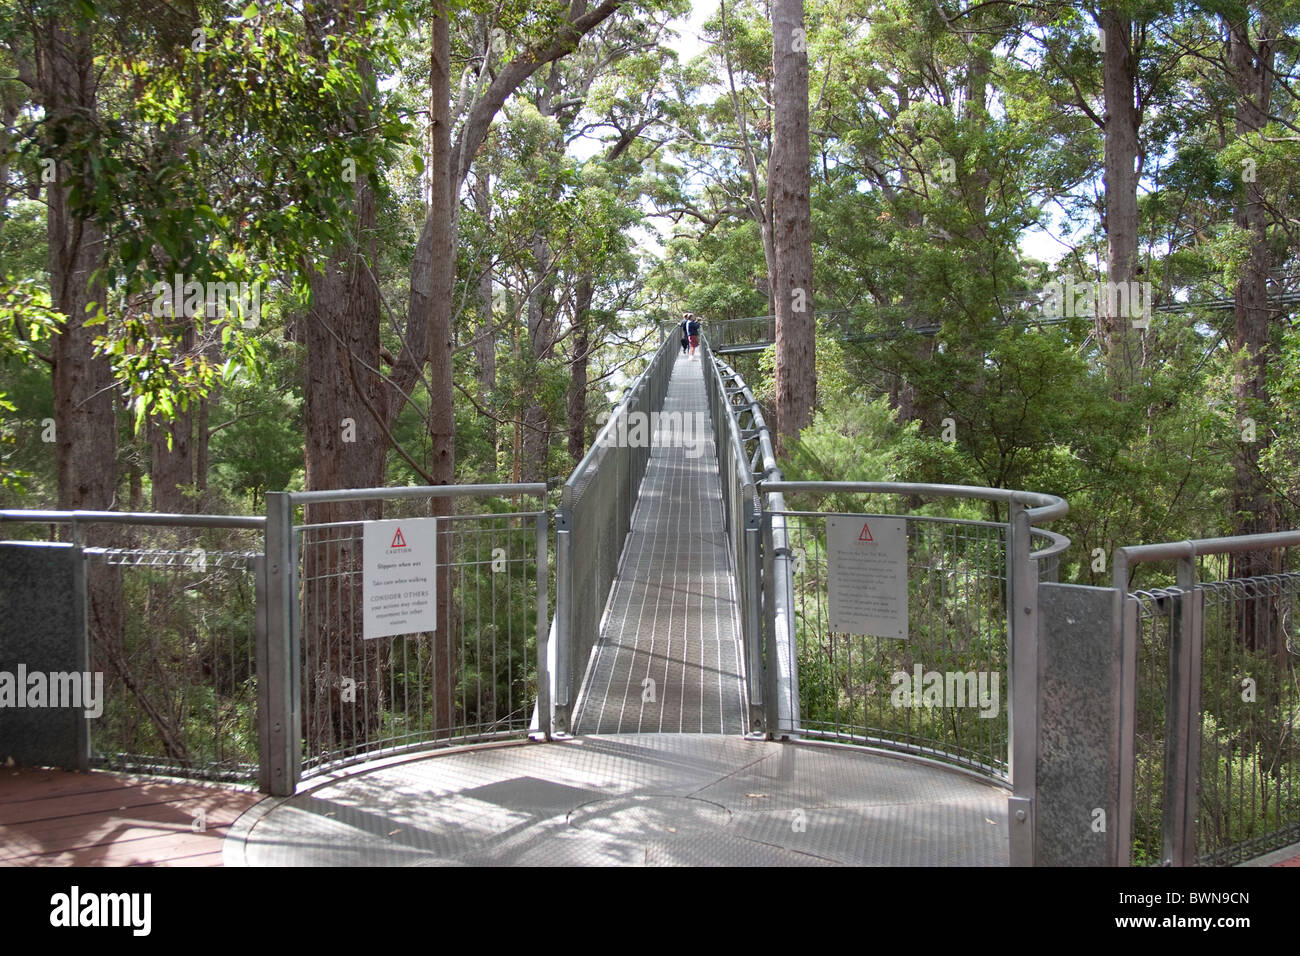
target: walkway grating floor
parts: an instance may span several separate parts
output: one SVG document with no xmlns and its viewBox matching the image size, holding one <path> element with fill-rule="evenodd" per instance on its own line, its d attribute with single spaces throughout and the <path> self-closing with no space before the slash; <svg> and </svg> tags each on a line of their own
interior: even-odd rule
<svg viewBox="0 0 1300 956">
<path fill-rule="evenodd" d="M 744 734 L 745 711 L 737 607 L 724 523 L 722 498 L 700 354 L 679 357 L 673 370 L 663 410 L 669 422 L 684 421 L 683 428 L 660 427 L 637 502 L 605 624 L 580 694 L 574 725 L 577 734 L 648 733 L 697 733 Z"/>
<path fill-rule="evenodd" d="M 854 748 L 770 742 L 715 735 L 634 734 L 454 751 L 356 772 L 281 801 L 267 800 L 240 820 L 226 841 L 227 864 L 336 866 L 384 865 L 1006 865 L 1009 859 L 1006 791 L 958 772 Z"/>
</svg>

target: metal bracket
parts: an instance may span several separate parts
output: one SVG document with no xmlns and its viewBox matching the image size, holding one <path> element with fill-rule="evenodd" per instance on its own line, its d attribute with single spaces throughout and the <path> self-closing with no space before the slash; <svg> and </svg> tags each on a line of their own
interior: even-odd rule
<svg viewBox="0 0 1300 956">
<path fill-rule="evenodd" d="M 1008 816 L 1010 836 L 1010 861 L 1012 866 L 1034 866 L 1034 811 L 1033 802 L 1030 798 L 1013 796 L 1008 798 Z"/>
</svg>

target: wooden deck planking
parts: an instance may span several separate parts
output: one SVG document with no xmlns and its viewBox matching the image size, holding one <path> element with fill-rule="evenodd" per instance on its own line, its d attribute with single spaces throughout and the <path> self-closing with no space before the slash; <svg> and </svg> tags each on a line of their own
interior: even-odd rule
<svg viewBox="0 0 1300 956">
<path fill-rule="evenodd" d="M 126 866 L 130 865 L 221 866 L 224 837 L 234 821 L 263 796 L 246 790 L 190 783 L 178 783 L 100 772 L 86 774 L 42 769 L 0 768 L 0 866 Z M 203 830 L 193 826 L 202 811 Z"/>
</svg>

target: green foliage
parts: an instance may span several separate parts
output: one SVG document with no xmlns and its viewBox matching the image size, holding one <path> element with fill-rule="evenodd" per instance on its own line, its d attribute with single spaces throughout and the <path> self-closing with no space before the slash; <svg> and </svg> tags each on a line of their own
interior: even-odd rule
<svg viewBox="0 0 1300 956">
<path fill-rule="evenodd" d="M 15 280 L 11 275 L 0 280 L 0 369 L 7 373 L 0 381 L 0 426 L 0 487 L 15 491 L 23 491 L 38 466 L 31 449 L 44 429 L 39 423 L 49 419 L 50 404 L 21 401 L 34 390 L 40 392 L 39 385 L 32 379 L 33 361 L 61 326 L 63 317 L 51 309 L 48 294 L 32 279 Z M 44 412 L 34 419 L 10 417 L 21 406 L 25 413 Z"/>
<path fill-rule="evenodd" d="M 259 316 L 207 316 L 202 308 L 183 317 L 157 291 L 178 275 L 197 282 L 256 286 L 269 299 L 272 286 L 283 281 L 300 294 L 308 276 L 302 267 L 348 236 L 355 181 L 368 181 L 382 192 L 385 171 L 414 130 L 380 93 L 374 75 L 394 68 L 397 31 L 411 26 L 400 3 L 371 6 L 344 34 L 305 43 L 300 13 L 290 4 L 268 1 L 229 18 L 221 8 L 206 10 L 192 32 L 167 19 L 153 30 L 127 31 L 124 11 L 108 9 L 94 40 L 107 55 L 100 96 L 106 107 L 93 116 L 67 112 L 33 125 L 18 154 L 33 168 L 56 162 L 72 213 L 105 229 L 108 253 L 100 270 L 111 300 L 95 304 L 101 346 L 134 410 L 137 430 L 154 413 L 166 417 L 245 370 L 259 374 Z M 181 344 L 187 330 L 199 341 L 220 341 L 220 350 L 186 348 Z M 358 104 L 369 104 L 369 115 L 358 114 Z"/>
<path fill-rule="evenodd" d="M 286 356 L 271 362 L 269 375 L 256 380 L 240 380 L 223 389 L 209 414 L 211 439 L 210 455 L 214 481 L 224 493 L 236 498 L 249 496 L 248 510 L 254 513 L 264 509 L 264 492 L 294 489 L 301 484 L 302 457 L 301 438 L 303 428 L 301 402 L 293 387 L 298 369 Z"/>
<path fill-rule="evenodd" d="M 256 776 L 258 747 L 255 642 L 255 581 L 245 568 L 241 552 L 252 544 L 247 537 L 225 532 L 206 532 L 198 538 L 164 528 L 132 544 L 151 549 L 149 564 L 115 568 L 96 558 L 91 567 L 92 581 L 120 580 L 123 606 L 132 608 L 120 632 L 110 636 L 95 630 L 91 647 L 91 669 L 104 672 L 105 706 L 103 717 L 92 722 L 92 751 L 97 761 L 115 767 L 168 771 L 249 782 Z"/>
</svg>

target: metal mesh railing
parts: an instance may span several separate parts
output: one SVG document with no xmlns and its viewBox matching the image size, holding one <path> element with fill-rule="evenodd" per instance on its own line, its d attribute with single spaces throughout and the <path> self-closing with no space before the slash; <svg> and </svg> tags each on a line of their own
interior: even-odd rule
<svg viewBox="0 0 1300 956">
<path fill-rule="evenodd" d="M 638 433 L 650 437 L 649 416 L 662 409 L 679 344 L 676 336 L 666 335 L 647 367 L 611 415 L 588 452 L 563 487 L 561 507 L 557 515 L 557 602 L 562 611 L 557 617 L 556 698 L 557 730 L 568 731 L 568 720 L 599 636 L 600 623 L 616 574 L 651 451 L 650 441 L 632 441 L 627 438 Z M 645 416 L 640 425 L 629 428 L 633 416 Z"/>
<path fill-rule="evenodd" d="M 1133 592 L 1131 597 L 1136 600 L 1139 637 L 1137 648 L 1137 667 L 1140 678 L 1136 703 L 1134 732 L 1136 756 L 1134 775 L 1135 784 L 1134 813 L 1130 861 L 1134 866 L 1159 865 L 1162 857 L 1167 695 L 1171 636 L 1175 627 L 1175 608 L 1185 593 L 1177 588 Z"/>
<path fill-rule="evenodd" d="M 776 473 L 769 440 L 758 405 L 740 377 L 727 364 L 715 358 L 707 341 L 701 340 L 701 354 L 707 398 L 717 452 L 725 521 L 740 611 L 742 646 L 744 650 L 750 726 L 755 730 L 766 729 L 765 718 L 764 642 L 762 625 L 761 528 L 761 505 L 757 492 L 757 481 Z M 742 420 L 750 426 L 742 432 Z M 753 451 L 746 450 L 746 437 Z"/>
<path fill-rule="evenodd" d="M 1064 512 L 1064 502 L 1050 496 L 993 489 L 894 483 L 768 482 L 763 485 L 802 502 L 821 497 L 822 507 L 767 512 L 766 522 L 783 521 L 793 568 L 793 625 L 796 646 L 799 722 L 780 729 L 806 736 L 887 747 L 968 767 L 997 779 L 1008 780 L 1012 764 L 1010 608 L 1015 587 L 1026 589 L 1022 641 L 1036 641 L 1033 589 L 1040 578 L 1051 578 L 1068 539 L 1027 526 L 1031 515 L 1050 519 Z M 906 552 L 906 636 L 841 633 L 831 628 L 828 524 L 835 518 L 902 519 Z M 968 517 L 972 503 L 961 499 L 984 499 L 1017 509 L 1015 520 L 1001 522 Z M 1029 538 L 1017 556 L 1009 528 L 1022 525 Z M 1035 731 L 1029 718 L 1020 729 L 1030 740 Z"/>
<path fill-rule="evenodd" d="M 707 321 L 705 331 L 710 343 L 716 348 L 724 348 L 773 342 L 775 335 L 774 318 L 768 316 L 723 320 Z"/>
<path fill-rule="evenodd" d="M 885 745 L 963 764 L 1004 779 L 1009 767 L 1007 608 L 1007 524 L 934 515 L 907 517 L 909 641 L 833 633 L 829 624 L 826 521 L 850 502 L 898 515 L 900 495 L 968 496 L 1009 502 L 1020 493 L 926 485 L 781 482 L 762 412 L 747 386 L 731 367 L 711 355 L 709 341 L 703 354 L 715 373 L 708 381 L 731 544 L 741 598 L 752 714 L 764 713 L 770 732 Z M 1031 527 L 1026 580 L 1057 580 L 1060 555 L 1070 542 L 1062 535 Z M 829 493 L 826 511 L 788 511 L 782 490 Z M 950 706 L 927 707 L 924 685 L 934 674 L 953 686 L 942 697 Z M 1049 496 L 1021 496 L 1054 513 L 1065 504 Z M 747 532 L 747 525 L 761 524 L 761 534 Z M 909 706 L 894 706 L 905 696 Z"/>
<path fill-rule="evenodd" d="M 907 640 L 837 633 L 829 627 L 827 521 L 838 513 L 784 512 L 794 559 L 795 617 L 797 625 L 801 734 L 885 745 L 950 760 L 999 775 L 1006 772 L 1008 728 L 1007 707 L 1006 527 L 989 522 L 907 516 Z"/>
<path fill-rule="evenodd" d="M 1200 776 L 1197 822 L 1198 862 L 1219 865 L 1232 864 L 1300 840 L 1300 687 L 1297 682 L 1300 650 L 1293 628 L 1300 599 L 1300 572 L 1256 578 L 1202 583 L 1204 634 L 1202 661 Z"/>
<path fill-rule="evenodd" d="M 86 549 L 91 607 L 90 668 L 105 673 L 105 710 L 101 718 L 90 722 L 92 763 L 101 767 L 206 779 L 252 781 L 257 775 L 256 580 L 260 552 L 216 551 L 197 544 L 188 548 Z M 103 595 L 121 593 L 123 614 L 106 613 Z M 156 528 L 149 544 L 162 545 Z"/>
<path fill-rule="evenodd" d="M 775 340 L 775 316 L 768 315 L 740 318 L 707 320 L 704 324 L 704 331 L 713 347 L 721 352 L 760 350 L 771 345 Z M 842 309 L 819 310 L 814 313 L 821 325 L 834 334 L 843 334 L 847 329 L 848 312 Z"/>
<path fill-rule="evenodd" d="M 298 573 L 296 626 L 301 682 L 302 776 L 351 763 L 420 748 L 527 735 L 538 698 L 539 645 L 549 618 L 546 512 L 523 507 L 523 496 L 510 501 L 511 486 L 502 486 L 501 493 L 479 492 L 472 486 L 448 489 L 455 506 L 437 515 L 436 629 L 368 639 L 363 628 L 367 587 L 362 567 L 365 520 L 435 517 L 429 489 L 389 489 L 382 500 L 367 492 L 354 499 L 328 497 L 330 507 L 367 505 L 368 513 L 353 520 L 312 520 L 294 527 Z M 512 491 L 537 499 L 542 486 L 516 486 Z M 297 493 L 294 503 L 320 501 L 311 493 Z M 382 516 L 374 505 L 383 500 Z"/>
<path fill-rule="evenodd" d="M 91 766 L 200 779 L 250 782 L 258 776 L 258 691 L 255 657 L 258 634 L 258 598 L 263 548 L 261 517 L 102 513 L 96 518 L 85 512 L 9 513 L 4 517 L 66 527 L 73 542 L 111 542 L 111 546 L 85 546 L 89 671 L 103 675 L 102 713 L 88 721 Z"/>
<path fill-rule="evenodd" d="M 1300 840 L 1300 689 L 1297 672 L 1300 653 L 1293 627 L 1300 600 L 1300 571 L 1290 570 L 1232 579 L 1230 555 L 1249 553 L 1252 542 L 1279 548 L 1300 544 L 1300 533 L 1289 533 L 1120 549 L 1117 554 L 1116 580 L 1127 580 L 1131 564 L 1179 558 L 1178 585 L 1130 591 L 1127 598 L 1135 607 L 1136 632 L 1125 634 L 1125 645 L 1135 662 L 1132 684 L 1134 730 L 1126 759 L 1132 769 L 1131 792 L 1121 792 L 1121 801 L 1131 801 L 1131 831 L 1127 854 L 1132 865 L 1231 865 Z"/>
</svg>

